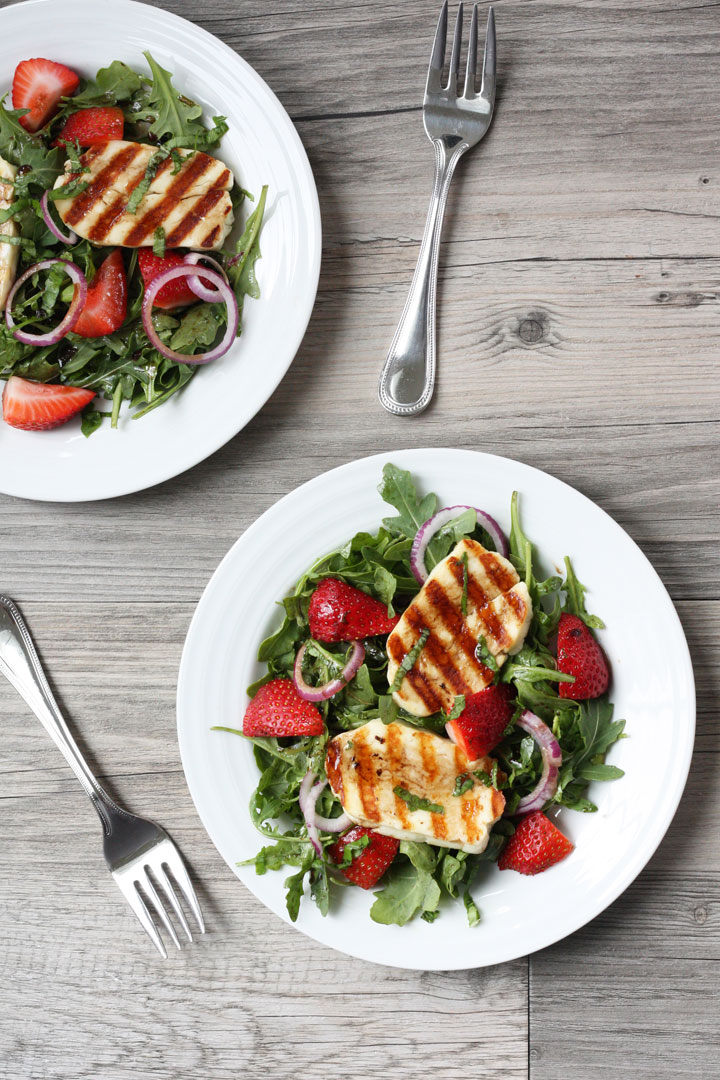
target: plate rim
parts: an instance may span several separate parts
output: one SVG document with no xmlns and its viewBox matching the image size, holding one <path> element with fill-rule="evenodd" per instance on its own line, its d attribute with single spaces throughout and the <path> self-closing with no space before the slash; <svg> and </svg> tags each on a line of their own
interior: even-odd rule
<svg viewBox="0 0 720 1080">
<path fill-rule="evenodd" d="M 201 455 L 179 465 L 169 458 L 158 474 L 146 482 L 139 475 L 132 481 L 117 480 L 100 493 L 76 494 L 46 492 L 39 494 L 26 483 L 15 488 L 12 483 L 12 470 L 4 470 L 6 477 L 0 477 L 0 494 L 29 501 L 48 503 L 79 503 L 103 501 L 149 490 L 178 476 L 202 463 L 238 435 L 265 406 L 287 374 L 296 357 L 306 333 L 317 297 L 322 257 L 322 222 L 317 187 L 306 149 L 289 114 L 271 87 L 248 61 L 218 36 L 189 19 L 169 10 L 136 0 L 65 0 L 63 9 L 86 9 L 91 6 L 95 13 L 103 6 L 111 8 L 115 12 L 121 7 L 142 12 L 161 23 L 168 22 L 180 27 L 189 28 L 242 67 L 247 75 L 272 102 L 285 136 L 293 146 L 297 159 L 297 165 L 308 189 L 308 200 L 302 203 L 306 206 L 308 231 L 314 242 L 313 262 L 305 276 L 310 285 L 307 303 L 308 310 L 288 348 L 289 359 L 276 378 L 267 384 L 267 394 L 255 413 L 228 435 L 224 430 L 219 438 L 209 438 Z M 56 0 L 21 0 L 0 10 L 0 22 L 21 9 L 37 9 L 44 6 L 57 10 Z"/>
<path fill-rule="evenodd" d="M 691 655 L 683 627 L 672 598 L 655 568 L 638 544 L 609 513 L 582 492 L 550 473 L 513 458 L 465 448 L 441 447 L 420 447 L 386 451 L 353 459 L 317 475 L 282 496 L 255 519 L 235 541 L 220 561 L 205 587 L 192 615 L 183 647 L 179 668 L 176 699 L 178 745 L 186 784 L 203 827 L 218 853 L 240 883 L 274 916 L 323 946 L 364 961 L 394 968 L 425 971 L 466 970 L 505 963 L 537 952 L 561 941 L 591 922 L 619 898 L 646 867 L 662 842 L 675 816 L 686 785 L 694 749 L 696 726 L 696 690 Z M 529 476 L 538 473 L 571 492 L 605 517 L 612 528 L 631 544 L 651 572 L 682 643 L 682 666 L 690 692 L 688 700 L 682 760 L 674 773 L 675 785 L 652 837 L 652 844 L 643 851 L 642 862 L 618 873 L 610 889 L 576 921 L 572 920 L 559 932 L 552 930 L 531 949 L 511 949 L 503 959 L 489 962 L 449 962 L 440 967 L 371 958 L 350 943 L 341 948 L 319 937 L 306 925 L 291 922 L 284 910 L 276 911 L 239 875 L 236 865 L 227 859 L 211 834 L 193 788 L 183 727 L 183 696 L 190 669 L 190 651 L 199 632 L 204 607 L 221 586 L 222 571 L 246 537 L 260 531 L 261 523 L 273 518 L 283 504 L 303 499 L 308 490 L 322 485 L 329 476 L 345 473 L 372 462 L 386 462 L 391 459 L 402 464 L 412 455 L 429 455 L 440 456 L 471 455 L 489 465 L 497 461 L 508 462 Z M 420 472 L 421 466 L 405 465 Z"/>
</svg>

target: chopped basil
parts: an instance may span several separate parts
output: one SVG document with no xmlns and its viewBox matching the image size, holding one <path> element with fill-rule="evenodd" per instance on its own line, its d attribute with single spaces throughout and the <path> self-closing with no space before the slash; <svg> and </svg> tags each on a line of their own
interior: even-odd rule
<svg viewBox="0 0 720 1080">
<path fill-rule="evenodd" d="M 425 811 L 438 814 L 444 814 L 444 807 L 439 804 L 434 803 L 422 797 L 416 795 L 410 792 L 402 786 L 395 786 L 393 789 L 394 793 L 406 803 L 411 812 L 420 811 Z"/>
<path fill-rule="evenodd" d="M 422 632 L 417 641 L 405 656 L 400 665 L 390 688 L 391 694 L 399 691 L 406 675 L 412 670 L 429 637 L 430 631 L 426 628 Z"/>
<path fill-rule="evenodd" d="M 474 787 L 474 780 L 472 776 L 466 773 L 457 775 L 453 792 L 453 796 L 459 797 L 466 793 L 469 790 Z"/>
<path fill-rule="evenodd" d="M 164 228 L 162 226 L 158 226 L 155 230 L 154 234 L 153 253 L 160 258 L 164 258 L 165 254 L 165 246 L 166 236 Z"/>
<path fill-rule="evenodd" d="M 494 672 L 499 672 L 499 666 L 494 656 L 490 651 L 484 638 L 480 637 L 475 652 L 476 659 L 490 670 Z"/>
<path fill-rule="evenodd" d="M 463 582 L 461 604 L 461 612 L 464 618 L 467 616 L 468 583 L 468 554 L 465 550 L 462 555 L 461 560 L 463 567 Z"/>
</svg>

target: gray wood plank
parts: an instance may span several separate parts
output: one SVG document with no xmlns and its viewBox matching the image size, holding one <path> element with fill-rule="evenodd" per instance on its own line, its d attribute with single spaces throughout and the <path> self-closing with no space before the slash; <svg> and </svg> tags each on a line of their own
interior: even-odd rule
<svg viewBox="0 0 720 1080">
<path fill-rule="evenodd" d="M 276 8 L 256 0 L 217 0 L 202 10 L 184 0 L 154 0 L 222 36 L 268 80 L 296 121 L 315 172 L 323 208 L 324 260 L 317 306 L 297 360 L 265 410 L 227 447 L 183 476 L 135 497 L 87 506 L 48 506 L 0 497 L 1 587 L 22 603 L 69 716 L 73 716 L 99 772 L 132 808 L 159 817 L 176 836 L 196 873 L 211 933 L 162 966 L 126 912 L 103 866 L 95 815 L 46 736 L 8 686 L 0 684 L 0 903 L 6 912 L 0 1009 L 0 1080 L 175 1080 L 195 1073 L 216 1080 L 272 1074 L 283 1080 L 321 1068 L 337 1080 L 434 1075 L 450 1080 L 481 1072 L 492 1080 L 592 1080 L 711 1075 L 716 1060 L 719 935 L 717 656 L 720 626 L 717 304 L 720 291 L 717 222 L 720 25 L 715 4 L 562 0 L 497 2 L 501 85 L 496 122 L 484 144 L 461 164 L 453 189 L 441 257 L 439 326 L 440 372 L 437 400 L 422 418 L 409 422 L 385 416 L 375 401 L 376 380 L 414 267 L 429 193 L 431 161 L 418 107 L 438 0 L 361 0 L 351 3 L 287 0 Z M 302 481 L 360 455 L 410 446 L 454 445 L 506 454 L 552 472 L 594 498 L 641 544 L 675 598 L 691 647 L 698 685 L 699 733 L 687 796 L 658 853 L 630 889 L 593 924 L 533 959 L 512 964 L 478 972 L 422 975 L 372 967 L 316 946 L 274 918 L 234 880 L 203 832 L 184 783 L 174 732 L 175 680 L 184 634 L 201 591 L 229 545 L 261 512 Z"/>
</svg>

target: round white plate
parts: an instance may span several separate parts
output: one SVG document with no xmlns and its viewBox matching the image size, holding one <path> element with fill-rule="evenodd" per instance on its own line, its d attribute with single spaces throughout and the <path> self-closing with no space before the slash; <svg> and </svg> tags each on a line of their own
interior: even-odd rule
<svg viewBox="0 0 720 1080">
<path fill-rule="evenodd" d="M 7 494 L 39 500 L 84 501 L 117 496 L 140 490 L 175 476 L 210 455 L 243 428 L 268 399 L 288 369 L 304 335 L 316 294 L 321 252 L 321 230 L 317 192 L 304 148 L 282 105 L 256 72 L 228 46 L 192 23 L 163 10 L 127 0 L 33 0 L 0 10 L 0 88 L 9 88 L 15 66 L 22 59 L 40 55 L 60 60 L 87 77 L 116 58 L 145 71 L 144 49 L 174 75 L 174 84 L 203 105 L 205 116 L 226 115 L 230 127 L 219 153 L 244 187 L 258 195 L 263 184 L 269 184 L 267 211 L 261 238 L 262 256 L 257 265 L 262 298 L 245 301 L 242 336 L 225 356 L 198 373 L 186 389 L 164 405 L 136 422 L 126 416 L 114 432 L 106 423 L 88 440 L 81 433 L 78 419 L 50 432 L 32 433 L 14 430 L 0 420 L 0 490 Z"/>
<path fill-rule="evenodd" d="M 258 775 L 249 745 L 241 737 L 209 730 L 213 724 L 239 728 L 247 699 L 244 688 L 263 673 L 255 658 L 259 643 L 280 620 L 274 602 L 282 598 L 312 561 L 360 530 L 376 530 L 388 510 L 376 492 L 383 464 L 389 460 L 413 473 L 421 490 L 437 492 L 441 505 L 470 504 L 485 508 L 508 530 L 511 492 L 520 491 L 522 526 L 536 545 L 548 573 L 569 553 L 579 578 L 589 587 L 588 605 L 608 626 L 598 634 L 612 664 L 615 718 L 626 718 L 628 737 L 612 747 L 607 761 L 624 769 L 627 775 L 616 782 L 591 784 L 590 797 L 600 808 L 594 815 L 561 810 L 560 825 L 577 847 L 569 858 L 535 878 L 489 867 L 479 877 L 473 891 L 482 912 L 482 924 L 470 930 L 462 904 L 448 905 L 433 925 L 417 920 L 402 928 L 377 925 L 367 917 L 373 894 L 347 888 L 324 920 L 309 897 L 304 898 L 296 927 L 311 937 L 341 951 L 373 962 L 414 969 L 455 969 L 491 965 L 538 950 L 566 936 L 596 916 L 625 889 L 650 859 L 673 817 L 686 781 L 694 738 L 695 700 L 692 669 L 684 634 L 670 598 L 650 563 L 626 533 L 603 511 L 578 492 L 553 477 L 512 460 L 464 450 L 422 448 L 365 458 L 329 472 L 293 491 L 260 517 L 234 545 L 212 578 L 196 610 L 184 648 L 178 686 L 178 729 L 183 764 L 191 793 L 209 836 L 237 876 L 264 904 L 286 921 L 283 881 L 290 871 L 256 876 L 253 868 L 234 865 L 254 854 L 264 842 L 250 822 L 247 806 Z"/>
</svg>

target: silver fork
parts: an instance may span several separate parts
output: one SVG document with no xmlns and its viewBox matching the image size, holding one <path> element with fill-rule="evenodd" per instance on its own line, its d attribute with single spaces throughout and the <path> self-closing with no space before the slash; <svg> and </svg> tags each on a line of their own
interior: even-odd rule
<svg viewBox="0 0 720 1080">
<path fill-rule="evenodd" d="M 423 106 L 424 128 L 435 149 L 436 163 L 433 191 L 417 264 L 407 300 L 380 377 L 379 394 L 381 405 L 395 415 L 416 415 L 426 408 L 433 394 L 436 362 L 435 319 L 437 267 L 443 219 L 451 180 L 459 158 L 484 137 L 491 123 L 495 97 L 496 44 L 493 7 L 489 7 L 480 92 L 476 91 L 478 31 L 478 6 L 473 6 L 463 91 L 458 95 L 458 75 L 462 38 L 463 4 L 459 5 L 446 84 L 442 78 L 446 47 L 448 5 L 446 0 L 441 11 L 432 52 Z"/>
<path fill-rule="evenodd" d="M 0 594 L 0 671 L 14 686 L 41 722 L 69 764 L 95 808 L 102 822 L 104 855 L 113 877 L 143 927 L 162 956 L 167 959 L 167 953 L 155 920 L 162 925 L 179 950 L 180 941 L 156 887 L 161 889 L 180 926 L 190 942 L 192 935 L 171 880 L 171 875 L 195 918 L 201 933 L 205 932 L 201 910 L 180 853 L 165 831 L 153 822 L 133 815 L 118 806 L 101 787 L 78 748 L 52 694 L 25 622 L 14 603 Z"/>
</svg>

